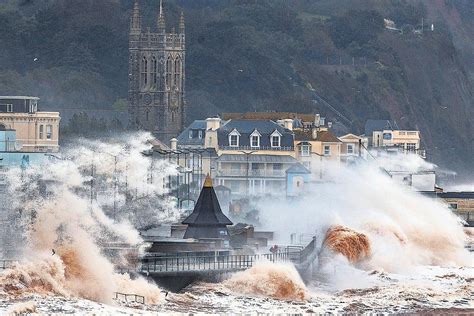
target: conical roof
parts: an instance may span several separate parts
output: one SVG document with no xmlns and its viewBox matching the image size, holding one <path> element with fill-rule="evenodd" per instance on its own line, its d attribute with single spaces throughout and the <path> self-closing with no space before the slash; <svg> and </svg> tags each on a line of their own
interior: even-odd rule
<svg viewBox="0 0 474 316">
<path fill-rule="evenodd" d="M 191 215 L 186 218 L 182 223 L 191 226 L 220 226 L 231 225 L 233 224 L 223 213 L 220 207 L 215 191 L 213 187 L 211 177 L 210 179 L 209 174 L 204 181 L 204 185 L 201 192 L 197 202 Z"/>
</svg>

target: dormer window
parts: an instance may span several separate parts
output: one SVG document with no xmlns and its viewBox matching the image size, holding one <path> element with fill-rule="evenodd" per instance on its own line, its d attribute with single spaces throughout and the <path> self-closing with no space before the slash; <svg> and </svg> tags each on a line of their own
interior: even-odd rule
<svg viewBox="0 0 474 316">
<path fill-rule="evenodd" d="M 271 147 L 273 148 L 277 148 L 281 147 L 281 137 L 282 135 L 277 131 L 279 130 L 275 130 L 270 136 Z"/>
<path fill-rule="evenodd" d="M 256 130 L 254 130 L 252 134 L 250 136 L 250 144 L 252 148 L 256 148 L 260 147 L 260 140 L 261 134 Z"/>
<path fill-rule="evenodd" d="M 189 134 L 188 135 L 189 139 L 192 139 L 193 137 L 193 131 L 191 130 L 189 130 Z"/>
<path fill-rule="evenodd" d="M 229 132 L 229 146 L 232 147 L 237 147 L 239 146 L 239 142 L 240 134 L 235 128 L 230 134 Z"/>
<path fill-rule="evenodd" d="M 200 130 L 198 132 L 198 138 L 201 139 L 203 138 L 203 132 L 204 131 Z"/>
</svg>

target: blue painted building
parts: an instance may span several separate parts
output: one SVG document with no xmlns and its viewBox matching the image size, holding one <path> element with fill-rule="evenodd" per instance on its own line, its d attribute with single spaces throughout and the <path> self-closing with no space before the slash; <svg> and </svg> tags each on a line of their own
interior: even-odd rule
<svg viewBox="0 0 474 316">
<path fill-rule="evenodd" d="M 286 191 L 287 196 L 296 196 L 303 192 L 306 184 L 310 181 L 310 177 L 311 173 L 309 170 L 299 163 L 298 163 L 286 170 L 287 183 L 286 186 Z"/>
</svg>

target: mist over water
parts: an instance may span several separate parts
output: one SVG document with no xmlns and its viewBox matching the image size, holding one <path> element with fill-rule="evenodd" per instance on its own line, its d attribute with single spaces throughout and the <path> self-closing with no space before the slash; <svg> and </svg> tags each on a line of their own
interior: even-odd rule
<svg viewBox="0 0 474 316">
<path fill-rule="evenodd" d="M 112 262 L 101 253 L 101 244 L 112 243 L 123 243 L 134 246 L 142 241 L 136 227 L 175 219 L 178 213 L 171 201 L 161 198 L 164 192 L 163 179 L 177 170 L 164 161 L 154 161 L 142 154 L 144 150 L 152 148 L 147 142 L 152 137 L 147 134 L 134 134 L 107 143 L 96 141 L 78 140 L 76 145 L 69 148 L 60 157 L 52 155 L 50 161 L 27 168 L 13 168 L 8 172 L 9 194 L 14 197 L 10 210 L 12 218 L 17 218 L 18 228 L 22 233 L 13 245 L 3 245 L 3 253 L 10 253 L 19 263 L 1 275 L 0 289 L 11 294 L 20 294 L 24 292 L 48 293 L 85 298 L 101 302 L 111 303 L 115 291 L 126 291 L 145 296 L 150 303 L 157 302 L 160 296 L 160 289 L 142 279 L 132 280 L 127 276 L 114 273 L 114 265 L 127 260 L 117 255 Z"/>
</svg>

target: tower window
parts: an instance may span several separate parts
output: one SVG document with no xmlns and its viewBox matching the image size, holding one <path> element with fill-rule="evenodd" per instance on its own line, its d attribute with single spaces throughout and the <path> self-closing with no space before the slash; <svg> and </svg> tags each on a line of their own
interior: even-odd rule
<svg viewBox="0 0 474 316">
<path fill-rule="evenodd" d="M 44 133 L 44 125 L 40 125 L 39 128 L 39 139 L 43 139 Z"/>
<path fill-rule="evenodd" d="M 166 85 L 168 89 L 170 89 L 172 84 L 172 78 L 173 62 L 171 57 L 168 57 L 166 64 Z"/>
<path fill-rule="evenodd" d="M 147 57 L 143 57 L 141 65 L 141 79 L 142 87 L 146 87 L 148 84 L 148 60 L 145 58 Z"/>
<path fill-rule="evenodd" d="M 181 61 L 179 57 L 177 58 L 176 59 L 174 65 L 174 86 L 178 88 L 179 88 L 180 84 L 181 66 Z"/>
<path fill-rule="evenodd" d="M 158 78 L 157 77 L 157 67 L 158 69 L 157 61 L 155 57 L 152 57 L 152 64 L 151 75 L 154 89 L 155 88 L 157 87 Z"/>
</svg>

